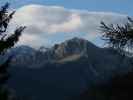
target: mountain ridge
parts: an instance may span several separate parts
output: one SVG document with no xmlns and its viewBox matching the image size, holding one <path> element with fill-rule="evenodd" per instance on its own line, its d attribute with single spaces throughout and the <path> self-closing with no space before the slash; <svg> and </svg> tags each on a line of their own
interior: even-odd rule
<svg viewBox="0 0 133 100">
<path fill-rule="evenodd" d="M 14 66 L 10 67 L 10 71 L 12 75 L 12 76 L 9 81 L 9 86 L 14 87 L 18 95 L 22 96 L 23 95 L 34 96 L 34 100 L 52 100 L 56 98 L 59 100 L 70 100 L 69 98 L 76 96 L 78 96 L 91 86 L 91 85 L 98 84 L 105 82 L 107 82 L 116 74 L 123 74 L 128 72 L 129 71 L 133 70 L 132 65 L 132 58 L 126 57 L 122 58 L 124 57 L 116 51 L 111 48 L 99 48 L 94 45 L 91 43 L 85 40 L 75 38 L 66 41 L 60 44 L 57 44 L 51 48 L 46 51 L 41 52 L 40 50 L 35 50 L 35 51 L 32 56 L 32 54 L 31 49 L 25 49 L 23 50 L 28 50 L 26 54 L 21 56 L 18 57 L 17 64 Z M 19 64 L 19 58 L 21 62 L 21 58 L 22 60 L 21 64 L 20 62 Z M 21 52 L 22 48 L 18 51 Z M 14 64 L 17 62 L 13 62 Z"/>
<path fill-rule="evenodd" d="M 46 49 L 45 47 L 41 47 L 37 50 L 33 48 L 26 46 L 22 45 L 24 46 L 21 46 L 14 48 L 11 50 L 11 54 L 13 53 L 15 56 L 13 60 L 18 58 L 16 57 L 19 56 L 36 56 L 36 54 L 39 54 L 43 56 L 42 59 L 44 59 L 44 63 L 45 61 L 47 62 L 51 61 L 52 62 L 60 62 L 57 60 L 62 60 L 66 58 L 68 58 L 72 56 L 73 57 L 75 56 L 76 58 L 76 55 L 80 55 L 78 56 L 79 58 L 85 56 L 87 57 L 87 49 L 91 48 L 89 49 L 95 48 L 93 49 L 98 49 L 98 47 L 97 47 L 87 40 L 85 40 L 81 38 L 73 37 L 75 38 L 69 39 L 71 40 L 66 40 L 66 41 L 59 44 L 55 44 L 53 47 L 49 48 Z"/>
</svg>

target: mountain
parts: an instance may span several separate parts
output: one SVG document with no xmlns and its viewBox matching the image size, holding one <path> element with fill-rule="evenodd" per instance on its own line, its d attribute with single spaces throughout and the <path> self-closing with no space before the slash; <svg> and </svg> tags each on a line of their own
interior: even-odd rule
<svg viewBox="0 0 133 100">
<path fill-rule="evenodd" d="M 23 46 L 19 46 L 14 48 L 9 51 L 8 55 L 13 55 L 13 58 L 11 64 L 12 66 L 27 67 L 32 67 L 33 68 L 41 66 L 40 63 L 43 62 L 43 57 L 44 59 L 43 55 L 43 52 L 35 49 L 28 46 L 22 45 Z M 31 66 L 28 66 L 29 65 Z"/>
<path fill-rule="evenodd" d="M 71 39 L 66 41 L 59 44 L 54 45 L 53 47 L 49 48 L 46 50 L 36 50 L 32 48 L 26 46 L 22 46 L 14 48 L 9 53 L 9 54 L 13 54 L 15 55 L 11 63 L 10 71 L 12 76 L 9 81 L 9 86 L 14 87 L 18 95 L 22 96 L 26 98 L 31 98 L 30 97 L 34 100 L 51 100 L 55 99 L 62 100 L 72 100 L 70 99 L 75 98 L 78 96 L 91 86 L 95 84 L 100 84 L 106 82 L 108 82 L 111 78 L 113 76 L 116 74 L 122 74 L 127 73 L 127 72 L 132 70 L 132 58 L 124 57 L 117 52 L 118 51 L 111 49 L 113 48 L 100 48 L 94 45 L 88 41 L 80 38 L 73 38 Z"/>
<path fill-rule="evenodd" d="M 77 55 L 86 56 L 86 54 L 89 48 L 94 49 L 92 50 L 96 50 L 98 48 L 91 43 L 86 40 L 77 38 L 73 38 L 73 39 L 68 40 L 60 44 L 57 44 L 51 48 L 51 49 L 47 51 L 47 53 L 52 55 L 50 56 L 52 59 L 56 59 L 60 60 L 58 59 L 64 59 L 62 58 L 68 57 L 73 55 Z"/>
<path fill-rule="evenodd" d="M 17 65 L 21 66 L 19 65 L 26 67 L 24 66 L 29 67 L 28 65 L 39 67 L 43 67 L 44 63 L 48 63 L 55 62 L 53 63 L 61 62 L 70 61 L 78 59 L 82 57 L 86 57 L 87 59 L 87 52 L 91 53 L 92 51 L 90 51 L 89 52 L 89 48 L 93 49 L 93 51 L 94 52 L 97 52 L 95 51 L 94 50 L 95 50 L 99 49 L 94 45 L 86 40 L 78 38 L 74 38 L 69 40 L 68 40 L 60 44 L 57 44 L 55 45 L 51 48 L 40 47 L 38 50 L 36 50 L 30 47 L 26 46 L 20 46 L 12 49 L 9 53 L 9 55 L 14 55 L 13 60 L 12 59 L 13 66 L 19 66 Z M 43 63 L 41 64 L 39 66 L 39 63 Z"/>
</svg>

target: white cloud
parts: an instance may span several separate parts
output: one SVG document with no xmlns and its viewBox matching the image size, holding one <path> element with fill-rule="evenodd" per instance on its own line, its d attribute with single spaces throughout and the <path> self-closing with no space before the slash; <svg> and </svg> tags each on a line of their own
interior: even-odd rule
<svg viewBox="0 0 133 100">
<path fill-rule="evenodd" d="M 11 24 L 12 24 L 12 26 L 24 25 L 28 27 L 27 28 L 24 33 L 23 37 L 21 37 L 21 41 L 19 42 L 29 44 L 34 46 L 36 44 L 45 45 L 42 43 L 46 43 L 44 41 L 48 40 L 48 38 L 53 37 L 55 36 L 58 39 L 56 36 L 56 35 L 63 34 L 67 37 L 68 34 L 69 38 L 71 36 L 79 36 L 79 35 L 88 39 L 92 39 L 96 37 L 97 35 L 100 24 L 100 21 L 104 21 L 107 23 L 123 23 L 125 20 L 126 16 L 121 14 L 108 12 L 90 12 L 85 10 L 81 10 L 67 9 L 62 7 L 56 6 L 52 6 L 34 5 L 26 5 L 28 6 L 24 6 L 18 9 L 17 10 L 13 20 Z M 66 38 L 64 37 L 63 37 L 64 39 Z M 42 42 L 39 41 L 41 40 Z"/>
<path fill-rule="evenodd" d="M 72 32 L 77 30 L 80 26 L 82 22 L 80 16 L 79 16 L 76 14 L 72 14 L 69 19 L 68 21 L 60 23 L 61 24 L 56 24 L 52 23 L 54 24 L 49 27 L 50 30 L 48 30 L 48 33 L 52 33 L 65 32 L 65 33 L 68 32 Z"/>
<path fill-rule="evenodd" d="M 22 34 L 22 37 L 21 35 L 19 45 L 24 45 L 25 44 L 30 45 L 35 47 L 39 47 L 43 45 L 42 44 L 48 44 L 48 42 L 47 38 L 42 38 L 38 35 Z M 38 43 L 40 42 L 41 44 Z"/>
</svg>

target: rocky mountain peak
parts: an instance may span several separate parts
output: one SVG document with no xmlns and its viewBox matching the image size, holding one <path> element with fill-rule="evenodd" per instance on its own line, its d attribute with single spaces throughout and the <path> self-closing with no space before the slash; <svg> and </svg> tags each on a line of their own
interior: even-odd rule
<svg viewBox="0 0 133 100">
<path fill-rule="evenodd" d="M 88 49 L 92 50 L 90 49 L 94 49 L 98 48 L 87 40 L 80 38 L 75 37 L 69 40 L 65 40 L 67 41 L 60 43 L 62 44 L 58 44 L 54 45 L 52 49 L 50 50 L 55 57 L 58 58 L 62 58 L 73 55 L 80 55 L 78 54 L 82 55 L 86 53 L 87 53 Z"/>
</svg>

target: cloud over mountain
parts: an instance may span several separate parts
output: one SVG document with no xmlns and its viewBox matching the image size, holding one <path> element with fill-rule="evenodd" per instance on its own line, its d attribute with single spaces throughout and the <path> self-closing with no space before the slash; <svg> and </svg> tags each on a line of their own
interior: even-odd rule
<svg viewBox="0 0 133 100">
<path fill-rule="evenodd" d="M 54 6 L 34 5 L 27 5 L 17 9 L 17 10 L 13 20 L 11 24 L 13 24 L 13 26 L 23 25 L 27 26 L 27 28 L 21 39 L 20 43 L 26 43 L 31 45 L 36 46 L 39 44 L 46 44 L 51 42 L 51 39 L 52 38 L 50 37 L 60 39 L 56 37 L 58 36 L 62 39 L 59 40 L 61 40 L 67 39 L 71 37 L 79 36 L 83 37 L 87 39 L 94 39 L 97 35 L 100 24 L 100 21 L 104 21 L 107 23 L 123 23 L 125 20 L 126 16 L 121 14 L 109 12 L 92 12 L 84 10 L 81 10 L 67 9 L 63 7 L 58 6 Z"/>
</svg>

